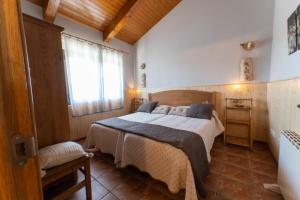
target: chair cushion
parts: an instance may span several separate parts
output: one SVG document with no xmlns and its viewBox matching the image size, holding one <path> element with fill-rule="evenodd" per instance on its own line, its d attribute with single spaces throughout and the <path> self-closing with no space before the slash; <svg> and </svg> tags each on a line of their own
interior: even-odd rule
<svg viewBox="0 0 300 200">
<path fill-rule="evenodd" d="M 51 168 L 56 166 L 61 165 L 81 157 L 84 156 L 88 155 L 83 149 L 81 145 L 77 143 L 73 142 L 64 142 L 62 143 L 61 143 L 45 147 L 39 150 L 39 158 L 40 168 L 43 170 Z"/>
</svg>

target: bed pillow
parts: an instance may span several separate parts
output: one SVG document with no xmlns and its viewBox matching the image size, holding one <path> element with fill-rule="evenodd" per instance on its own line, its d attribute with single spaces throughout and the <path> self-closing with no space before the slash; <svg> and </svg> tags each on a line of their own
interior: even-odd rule
<svg viewBox="0 0 300 200">
<path fill-rule="evenodd" d="M 208 119 L 210 120 L 212 116 L 214 106 L 211 104 L 192 104 L 190 108 L 188 109 L 187 114 L 186 116 L 189 117 L 203 119 Z"/>
<path fill-rule="evenodd" d="M 171 107 L 167 105 L 158 105 L 160 106 L 156 106 L 156 108 L 150 113 L 155 114 L 168 114 L 169 110 L 170 112 Z"/>
<path fill-rule="evenodd" d="M 137 112 L 142 112 L 151 113 L 154 109 L 158 103 L 157 101 L 153 102 L 148 102 L 144 103 L 138 108 Z"/>
<path fill-rule="evenodd" d="M 61 143 L 45 147 L 39 150 L 39 159 L 40 167 L 42 170 L 51 168 L 71 161 L 86 155 L 88 155 L 83 149 L 81 145 L 77 143 L 73 142 L 64 142 L 62 143 Z"/>
<path fill-rule="evenodd" d="M 191 107 L 189 106 L 178 106 L 176 107 L 171 107 L 170 111 L 169 111 L 168 115 L 172 115 L 185 116 L 187 115 L 187 110 Z"/>
</svg>

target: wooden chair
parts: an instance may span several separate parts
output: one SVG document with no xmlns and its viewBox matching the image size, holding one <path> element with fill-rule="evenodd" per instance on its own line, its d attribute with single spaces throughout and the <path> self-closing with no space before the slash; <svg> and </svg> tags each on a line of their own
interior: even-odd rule
<svg viewBox="0 0 300 200">
<path fill-rule="evenodd" d="M 46 169 L 46 174 L 42 179 L 42 186 L 44 187 L 64 177 L 69 174 L 73 173 L 77 173 L 77 170 L 79 170 L 84 174 L 85 178 L 85 179 L 77 183 L 69 188 L 63 192 L 62 192 L 53 198 L 55 200 L 60 200 L 65 199 L 85 186 L 86 190 L 86 198 L 87 200 L 91 200 L 92 198 L 91 182 L 90 165 L 90 157 L 88 156 L 84 156 L 82 157 L 77 159 L 56 167 L 51 168 L 47 170 Z"/>
</svg>

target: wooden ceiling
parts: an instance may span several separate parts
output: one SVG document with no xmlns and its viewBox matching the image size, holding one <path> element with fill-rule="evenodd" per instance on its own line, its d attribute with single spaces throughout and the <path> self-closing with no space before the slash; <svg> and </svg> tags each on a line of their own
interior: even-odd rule
<svg viewBox="0 0 300 200">
<path fill-rule="evenodd" d="M 52 23 L 58 13 L 63 16 L 74 21 L 87 25 L 103 32 L 103 41 L 108 42 L 114 37 L 126 42 L 133 44 L 147 32 L 152 27 L 170 11 L 182 0 L 28 0 L 43 7 L 44 9 L 44 19 Z"/>
</svg>

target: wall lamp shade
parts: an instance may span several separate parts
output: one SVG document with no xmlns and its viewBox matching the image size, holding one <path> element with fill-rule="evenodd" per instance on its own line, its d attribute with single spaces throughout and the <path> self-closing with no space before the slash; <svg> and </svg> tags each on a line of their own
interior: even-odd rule
<svg viewBox="0 0 300 200">
<path fill-rule="evenodd" d="M 249 51 L 253 50 L 256 46 L 255 42 L 254 41 L 251 41 L 247 42 L 240 44 L 241 46 L 244 50 Z"/>
<path fill-rule="evenodd" d="M 144 63 L 143 63 L 138 67 L 142 70 L 144 70 L 146 68 L 146 64 Z"/>
<path fill-rule="evenodd" d="M 240 64 L 240 81 L 250 81 L 254 80 L 253 67 L 253 62 L 252 58 L 242 58 Z"/>
</svg>

